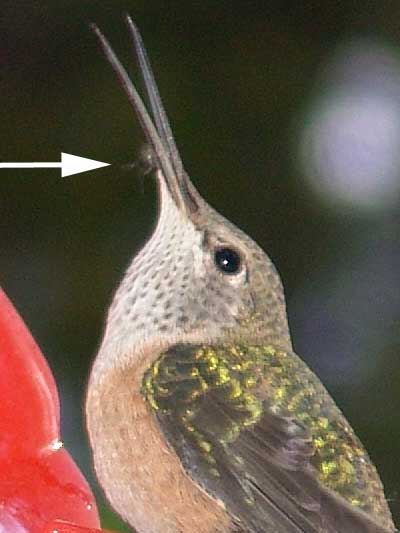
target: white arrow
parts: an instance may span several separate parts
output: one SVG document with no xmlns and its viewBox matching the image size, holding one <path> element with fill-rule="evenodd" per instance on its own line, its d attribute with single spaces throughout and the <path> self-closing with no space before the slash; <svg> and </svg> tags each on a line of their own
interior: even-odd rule
<svg viewBox="0 0 400 533">
<path fill-rule="evenodd" d="M 102 162 L 65 153 L 61 153 L 61 162 L 36 162 L 20 163 L 16 162 L 6 163 L 0 163 L 0 169 L 3 168 L 61 168 L 61 177 L 65 177 L 111 165 L 108 163 Z"/>
</svg>

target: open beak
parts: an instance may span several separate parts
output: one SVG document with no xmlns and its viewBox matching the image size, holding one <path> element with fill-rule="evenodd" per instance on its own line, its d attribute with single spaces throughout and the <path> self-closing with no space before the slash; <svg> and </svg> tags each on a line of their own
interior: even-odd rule
<svg viewBox="0 0 400 533">
<path fill-rule="evenodd" d="M 194 214 L 199 208 L 199 195 L 190 180 L 184 169 L 157 87 L 142 39 L 138 30 L 131 18 L 127 15 L 126 19 L 138 60 L 152 116 L 148 112 L 142 99 L 124 67 L 119 60 L 110 44 L 102 32 L 94 23 L 91 26 L 99 41 L 106 57 L 112 67 L 137 115 L 154 156 L 157 169 L 157 175 L 159 179 L 164 181 L 171 196 L 178 208 L 189 216 Z"/>
</svg>

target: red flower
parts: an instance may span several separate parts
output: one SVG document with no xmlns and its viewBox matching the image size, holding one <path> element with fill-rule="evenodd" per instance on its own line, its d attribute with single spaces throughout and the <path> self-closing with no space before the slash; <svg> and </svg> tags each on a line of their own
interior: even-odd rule
<svg viewBox="0 0 400 533">
<path fill-rule="evenodd" d="M 94 497 L 87 482 L 67 451 L 62 446 L 59 433 L 59 401 L 56 386 L 50 370 L 38 346 L 4 292 L 0 289 L 0 497 L 0 530 L 12 533 L 40 533 L 57 531 L 61 533 L 92 533 L 100 524 Z M 54 522 L 59 519 L 66 522 Z"/>
</svg>

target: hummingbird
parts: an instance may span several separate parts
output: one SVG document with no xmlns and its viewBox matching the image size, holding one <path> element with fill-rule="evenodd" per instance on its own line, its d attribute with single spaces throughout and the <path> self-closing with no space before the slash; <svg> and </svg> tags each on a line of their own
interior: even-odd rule
<svg viewBox="0 0 400 533">
<path fill-rule="evenodd" d="M 104 336 L 89 378 L 86 405 L 87 426 L 97 477 L 113 509 L 139 533 L 379 533 L 396 531 L 379 475 L 358 437 L 317 376 L 293 350 L 287 319 L 283 288 L 278 272 L 265 252 L 247 235 L 209 205 L 196 189 L 184 168 L 153 75 L 140 33 L 129 15 L 127 22 L 144 83 L 149 110 L 100 28 L 92 27 L 140 122 L 149 146 L 145 162 L 152 167 L 158 183 L 159 211 L 154 233 L 131 262 L 109 308 Z"/>
</svg>

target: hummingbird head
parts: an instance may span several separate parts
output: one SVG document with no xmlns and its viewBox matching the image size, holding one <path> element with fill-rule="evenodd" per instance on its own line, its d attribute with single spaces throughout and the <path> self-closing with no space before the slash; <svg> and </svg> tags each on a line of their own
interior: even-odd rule
<svg viewBox="0 0 400 533">
<path fill-rule="evenodd" d="M 265 252 L 249 237 L 210 206 L 200 195 L 184 170 L 152 73 L 141 38 L 129 16 L 127 20 L 138 57 L 152 113 L 151 118 L 134 86 L 107 41 L 98 29 L 94 28 L 106 54 L 138 115 L 152 151 L 159 192 L 159 215 L 155 230 L 148 242 L 133 260 L 116 294 L 109 312 L 104 342 L 112 342 L 163 339 L 173 342 L 193 341 L 198 342 L 223 342 L 231 340 L 271 342 L 283 348 L 290 348 L 290 342 L 282 284 L 275 268 Z"/>
</svg>

